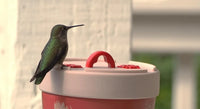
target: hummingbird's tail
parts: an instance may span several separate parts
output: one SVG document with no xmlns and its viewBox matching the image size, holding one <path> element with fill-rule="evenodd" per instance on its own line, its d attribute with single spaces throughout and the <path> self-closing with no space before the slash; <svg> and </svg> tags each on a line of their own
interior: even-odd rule
<svg viewBox="0 0 200 109">
<path fill-rule="evenodd" d="M 41 75 L 38 77 L 34 75 L 30 80 L 30 82 L 34 81 L 35 79 L 35 84 L 37 85 L 41 83 L 44 78 L 46 74 L 45 75 Z"/>
<path fill-rule="evenodd" d="M 44 79 L 45 75 L 43 75 L 41 76 L 36 78 L 35 83 L 37 85 L 39 85 L 42 81 Z"/>
<path fill-rule="evenodd" d="M 35 80 L 36 76 L 35 78 L 35 74 L 30 80 L 31 83 L 33 80 Z"/>
</svg>

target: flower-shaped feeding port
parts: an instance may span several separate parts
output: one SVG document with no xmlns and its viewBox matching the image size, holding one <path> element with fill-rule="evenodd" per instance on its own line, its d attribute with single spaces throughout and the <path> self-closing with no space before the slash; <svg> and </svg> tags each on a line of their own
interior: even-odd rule
<svg viewBox="0 0 200 109">
<path fill-rule="evenodd" d="M 74 64 L 65 64 L 65 66 L 72 68 L 84 68 L 80 65 Z"/>
<path fill-rule="evenodd" d="M 120 68 L 131 69 L 142 69 L 137 65 L 120 65 L 116 67 Z"/>
</svg>

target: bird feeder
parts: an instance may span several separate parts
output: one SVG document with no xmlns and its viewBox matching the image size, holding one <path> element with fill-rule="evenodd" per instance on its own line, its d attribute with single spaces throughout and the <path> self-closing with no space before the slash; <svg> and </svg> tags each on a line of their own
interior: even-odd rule
<svg viewBox="0 0 200 109">
<path fill-rule="evenodd" d="M 128 63 L 116 63 L 110 54 L 106 52 L 102 51 L 97 51 L 90 55 L 87 59 L 71 58 L 65 59 L 64 63 L 67 67 L 62 70 L 58 69 L 53 69 L 49 72 L 48 72 L 43 81 L 40 85 L 40 89 L 42 90 L 42 95 L 43 109 L 154 109 L 155 105 L 156 98 L 159 93 L 159 89 L 160 77 L 159 70 L 153 65 L 145 63 L 132 61 Z M 103 60 L 97 59 L 101 56 L 103 56 Z"/>
</svg>

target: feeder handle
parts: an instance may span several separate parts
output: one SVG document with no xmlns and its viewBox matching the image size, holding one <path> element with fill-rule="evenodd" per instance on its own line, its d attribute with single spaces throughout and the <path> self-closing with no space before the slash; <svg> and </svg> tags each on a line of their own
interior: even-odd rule
<svg viewBox="0 0 200 109">
<path fill-rule="evenodd" d="M 104 51 L 97 51 L 93 53 L 88 57 L 88 58 L 86 62 L 86 67 L 90 68 L 93 67 L 93 64 L 96 63 L 99 57 L 99 56 L 103 56 L 104 57 L 104 61 L 108 63 L 108 67 L 111 68 L 115 68 L 115 63 L 111 55 Z"/>
</svg>

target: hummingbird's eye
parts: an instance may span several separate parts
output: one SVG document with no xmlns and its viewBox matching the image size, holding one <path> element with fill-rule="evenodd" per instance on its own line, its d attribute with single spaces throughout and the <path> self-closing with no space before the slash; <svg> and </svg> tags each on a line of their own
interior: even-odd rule
<svg viewBox="0 0 200 109">
<path fill-rule="evenodd" d="M 60 28 L 60 32 L 61 34 L 64 30 L 65 31 L 64 27 L 62 27 Z"/>
<path fill-rule="evenodd" d="M 62 28 L 65 30 L 67 30 L 67 28 L 65 27 Z"/>
</svg>

